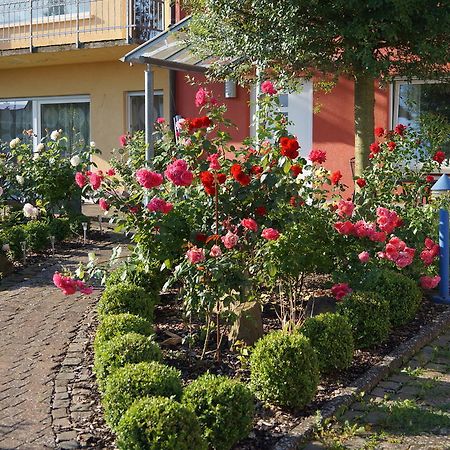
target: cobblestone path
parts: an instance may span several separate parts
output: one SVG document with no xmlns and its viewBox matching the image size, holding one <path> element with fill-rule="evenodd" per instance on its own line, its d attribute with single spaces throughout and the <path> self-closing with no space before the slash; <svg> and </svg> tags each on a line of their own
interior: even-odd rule
<svg viewBox="0 0 450 450">
<path fill-rule="evenodd" d="M 19 273 L 6 278 L 0 286 L 0 450 L 17 449 L 32 450 L 61 448 L 56 443 L 52 423 L 51 409 L 53 392 L 55 388 L 55 376 L 65 355 L 68 344 L 74 337 L 83 315 L 92 308 L 96 300 L 94 295 L 89 297 L 79 296 L 66 297 L 52 285 L 53 272 L 62 266 L 75 267 L 80 260 L 85 260 L 88 251 L 94 250 L 88 247 L 82 249 L 71 251 L 69 255 L 57 255 L 54 259 L 30 266 Z M 103 247 L 95 252 L 100 255 L 105 255 L 110 251 L 110 247 Z"/>
<path fill-rule="evenodd" d="M 317 434 L 315 441 L 303 446 L 304 450 L 332 449 L 336 450 L 343 449 L 367 450 L 371 449 L 390 450 L 450 450 L 450 329 L 434 341 L 425 347 L 398 372 L 378 384 L 376 388 L 356 402 L 338 420 L 324 423 Z"/>
</svg>

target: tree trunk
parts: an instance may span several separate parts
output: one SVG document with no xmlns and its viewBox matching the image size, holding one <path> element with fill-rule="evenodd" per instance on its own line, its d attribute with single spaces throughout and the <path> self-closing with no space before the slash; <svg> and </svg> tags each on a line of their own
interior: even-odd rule
<svg viewBox="0 0 450 450">
<path fill-rule="evenodd" d="M 367 165 L 370 145 L 374 140 L 374 86 L 374 79 L 371 75 L 362 74 L 355 76 L 354 87 L 354 110 L 355 132 L 355 176 L 361 176 L 364 169 Z"/>
</svg>

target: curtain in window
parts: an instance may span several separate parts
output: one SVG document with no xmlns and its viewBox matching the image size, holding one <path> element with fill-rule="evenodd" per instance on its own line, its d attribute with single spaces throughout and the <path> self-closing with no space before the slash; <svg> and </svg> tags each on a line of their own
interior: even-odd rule
<svg viewBox="0 0 450 450">
<path fill-rule="evenodd" d="M 21 100 L 19 101 L 6 101 L 0 102 L 0 141 L 7 142 L 17 137 L 22 138 L 23 134 L 23 131 L 32 129 L 32 101 Z"/>
</svg>

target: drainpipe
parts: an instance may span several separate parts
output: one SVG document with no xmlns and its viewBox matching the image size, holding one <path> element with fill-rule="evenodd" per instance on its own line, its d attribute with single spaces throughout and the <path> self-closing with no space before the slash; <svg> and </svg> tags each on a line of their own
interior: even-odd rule
<svg viewBox="0 0 450 450">
<path fill-rule="evenodd" d="M 145 132 L 146 154 L 146 161 L 149 162 L 153 159 L 154 155 L 154 148 L 153 135 L 155 118 L 154 115 L 154 74 L 152 66 L 147 63 L 145 73 Z"/>
</svg>

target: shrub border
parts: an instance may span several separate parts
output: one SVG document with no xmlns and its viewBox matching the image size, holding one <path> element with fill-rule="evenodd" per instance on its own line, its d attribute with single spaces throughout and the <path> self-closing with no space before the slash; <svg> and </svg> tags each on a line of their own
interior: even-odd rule
<svg viewBox="0 0 450 450">
<path fill-rule="evenodd" d="M 351 405 L 361 393 L 370 391 L 383 379 L 391 372 L 398 369 L 423 347 L 427 345 L 448 328 L 450 327 L 450 309 L 441 314 L 430 323 L 422 328 L 417 335 L 402 344 L 396 349 L 386 356 L 348 387 L 336 390 L 331 394 L 336 396 L 324 405 L 320 410 L 321 418 L 329 418 L 335 415 L 340 410 L 344 409 Z M 305 440 L 311 437 L 317 426 L 317 415 L 310 415 L 304 419 L 276 443 L 272 450 L 295 450 Z"/>
</svg>

